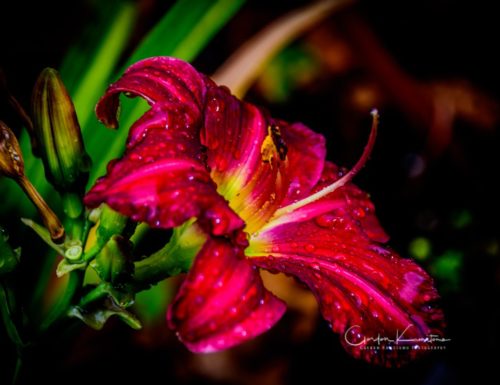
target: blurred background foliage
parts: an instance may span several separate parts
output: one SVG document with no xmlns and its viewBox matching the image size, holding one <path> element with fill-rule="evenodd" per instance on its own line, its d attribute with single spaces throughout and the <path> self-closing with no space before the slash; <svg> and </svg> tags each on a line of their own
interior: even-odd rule
<svg viewBox="0 0 500 385">
<path fill-rule="evenodd" d="M 136 308 L 145 327 L 137 332 L 113 320 L 99 333 L 80 325 L 63 337 L 41 347 L 47 350 L 25 381 L 49 381 L 53 383 L 128 382 L 148 383 L 158 379 L 167 383 L 196 384 L 280 384 L 321 383 L 464 384 L 466 374 L 474 374 L 478 383 L 492 374 L 499 357 L 500 232 L 497 177 L 499 140 L 500 60 L 495 53 L 500 27 L 490 1 L 402 1 L 357 1 L 331 16 L 285 48 L 268 64 L 245 98 L 268 109 L 274 116 L 291 121 L 301 121 L 328 137 L 328 159 L 345 166 L 354 165 L 368 134 L 371 107 L 381 111 L 380 133 L 370 162 L 356 178 L 356 183 L 371 194 L 382 223 L 391 236 L 391 246 L 403 255 L 412 256 L 434 276 L 448 321 L 447 336 L 453 340 L 447 347 L 399 370 L 373 368 L 348 356 L 317 313 L 316 302 L 293 280 L 279 276 L 264 276 L 267 284 L 289 302 L 290 308 L 282 321 L 267 334 L 229 351 L 207 355 L 192 355 L 165 326 L 164 312 L 178 281 L 169 280 L 138 296 Z M 40 71 L 47 66 L 58 68 L 75 102 L 95 171 L 91 178 L 102 174 L 111 145 L 118 154 L 127 131 L 123 127 L 119 134 L 104 129 L 93 117 L 93 106 L 108 83 L 117 77 L 124 66 L 146 55 L 171 54 L 191 61 L 200 72 L 213 74 L 232 53 L 270 22 L 309 1 L 225 1 L 214 11 L 214 1 L 187 1 L 177 15 L 172 1 L 144 0 L 131 2 L 86 0 L 66 2 L 4 1 L 0 7 L 0 64 L 10 91 L 28 108 L 32 87 Z M 0 179 L 2 223 L 10 232 L 13 246 L 33 237 L 18 221 L 19 215 L 35 215 L 9 182 Z M 29 296 L 32 283 L 43 268 L 36 252 L 42 245 L 34 237 L 29 247 L 34 260 L 23 261 L 23 275 L 18 284 Z M 13 360 L 5 335 L 0 334 L 0 384 Z M 44 182 L 43 168 L 31 163 L 30 176 L 49 202 L 54 193 Z M 0 116 L 21 134 L 18 117 L 2 98 Z M 126 127 L 145 107 L 126 105 L 121 120 Z M 164 235 L 153 233 L 147 241 L 155 243 Z M 136 48 L 151 29 L 150 37 L 137 52 Z M 54 285 L 45 296 L 48 302 L 58 286 Z"/>
</svg>

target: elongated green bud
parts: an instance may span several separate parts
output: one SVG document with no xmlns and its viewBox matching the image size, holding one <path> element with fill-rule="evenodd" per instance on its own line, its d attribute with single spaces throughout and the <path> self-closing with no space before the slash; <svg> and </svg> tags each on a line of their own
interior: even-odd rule
<svg viewBox="0 0 500 385">
<path fill-rule="evenodd" d="M 87 181 L 90 167 L 90 159 L 85 150 L 80 128 L 73 103 L 57 71 L 51 68 L 46 68 L 41 73 L 34 87 L 32 99 L 33 120 L 34 128 L 44 164 L 47 178 L 60 191 L 82 192 Z"/>
<path fill-rule="evenodd" d="M 46 203 L 28 179 L 24 176 L 24 163 L 18 141 L 14 134 L 6 124 L 0 121 L 0 174 L 13 179 L 24 191 L 29 198 L 37 208 L 46 228 L 49 232 L 51 238 L 54 242 L 59 243 L 63 241 L 65 234 L 63 226 L 55 214 Z"/>
</svg>

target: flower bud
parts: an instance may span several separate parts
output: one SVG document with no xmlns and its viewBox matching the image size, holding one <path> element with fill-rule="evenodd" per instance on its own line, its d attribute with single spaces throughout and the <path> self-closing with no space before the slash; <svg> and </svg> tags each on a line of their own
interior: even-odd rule
<svg viewBox="0 0 500 385">
<path fill-rule="evenodd" d="M 35 206 L 36 206 L 45 226 L 49 232 L 52 240 L 57 243 L 63 242 L 65 233 L 63 227 L 55 214 L 46 203 L 28 179 L 24 176 L 24 163 L 18 141 L 14 134 L 6 124 L 0 121 L 0 173 L 7 177 L 12 178 L 23 190 Z"/>
<path fill-rule="evenodd" d="M 34 87 L 32 99 L 33 120 L 35 132 L 38 140 L 47 178 L 59 191 L 82 191 L 88 179 L 88 174 L 90 167 L 90 159 L 85 150 L 80 128 L 73 103 L 57 71 L 47 67 L 41 73 Z"/>
<path fill-rule="evenodd" d="M 24 165 L 19 144 L 16 137 L 10 129 L 4 122 L 0 121 L 0 172 L 5 176 L 12 178 L 18 178 L 24 176 Z"/>
</svg>

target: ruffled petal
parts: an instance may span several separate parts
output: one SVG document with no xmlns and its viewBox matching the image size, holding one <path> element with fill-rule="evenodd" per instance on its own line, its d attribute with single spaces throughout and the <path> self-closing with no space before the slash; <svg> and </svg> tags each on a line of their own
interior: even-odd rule
<svg viewBox="0 0 500 385">
<path fill-rule="evenodd" d="M 211 238 L 203 246 L 167 314 L 169 326 L 176 331 L 181 341 L 193 352 L 212 352 L 228 348 L 252 338 L 266 331 L 280 319 L 285 310 L 285 304 L 264 288 L 257 268 L 244 258 L 241 250 L 223 239 Z"/>
<path fill-rule="evenodd" d="M 85 204 L 94 207 L 104 202 L 116 210 L 138 221 L 144 221 L 155 227 L 169 228 L 177 226 L 192 217 L 198 217 L 200 225 L 208 232 L 215 235 L 231 234 L 244 227 L 244 223 L 229 207 L 224 199 L 216 191 L 217 186 L 211 179 L 206 164 L 206 150 L 199 140 L 207 86 L 213 87 L 213 83 L 187 63 L 171 57 L 155 57 L 143 60 L 129 67 L 118 81 L 111 85 L 96 107 L 98 118 L 107 126 L 116 127 L 120 93 L 145 98 L 152 107 L 131 127 L 127 143 L 127 149 L 123 157 L 110 163 L 105 177 L 101 178 L 85 197 Z"/>
<path fill-rule="evenodd" d="M 313 131 L 306 126 L 300 123 L 296 123 L 289 125 L 280 122 L 280 126 L 286 127 L 282 131 L 284 141 L 288 148 L 288 158 L 287 171 L 289 187 L 285 198 L 281 205 L 286 205 L 307 196 L 318 182 L 322 174 L 325 162 L 326 152 L 325 138 L 321 135 Z"/>
<path fill-rule="evenodd" d="M 255 106 L 241 101 L 231 95 L 225 87 L 213 87 L 208 90 L 203 129 L 201 134 L 202 142 L 208 149 L 208 162 L 212 177 L 217 184 L 219 193 L 228 199 L 232 208 L 246 221 L 246 232 L 253 232 L 262 226 L 283 202 L 299 198 L 313 187 L 320 177 L 326 151 L 323 137 L 301 124 L 290 125 L 285 122 L 272 119 Z"/>
<path fill-rule="evenodd" d="M 443 328 L 443 313 L 434 305 L 438 297 L 431 278 L 413 261 L 402 258 L 376 241 L 386 240 L 386 236 L 375 217 L 372 204 L 365 193 L 352 184 L 348 184 L 323 198 L 275 219 L 261 232 L 253 236 L 246 252 L 255 265 L 274 271 L 292 275 L 308 285 L 318 300 L 323 317 L 330 322 L 333 330 L 341 335 L 342 344 L 354 357 L 361 357 L 370 362 L 388 366 L 401 364 L 423 352 L 430 344 L 424 340 L 432 335 L 441 336 Z M 343 173 L 333 165 L 328 163 L 321 181 L 313 191 L 317 191 Z M 378 345 L 370 339 L 378 336 L 396 339 L 398 334 L 402 336 L 398 344 L 391 342 L 381 342 L 380 349 L 370 349 L 369 346 Z"/>
<path fill-rule="evenodd" d="M 96 107 L 96 113 L 99 120 L 109 127 L 116 128 L 118 124 L 116 115 L 118 110 L 120 93 L 124 93 L 128 96 L 141 96 L 151 105 L 158 103 L 167 104 L 174 103 L 181 104 L 193 121 L 199 119 L 204 104 L 207 82 L 211 83 L 205 76 L 197 72 L 190 64 L 178 59 L 170 57 L 152 57 L 138 62 L 129 67 L 125 72 L 116 82 L 109 86 L 105 94 L 100 100 Z"/>
<path fill-rule="evenodd" d="M 353 230 L 352 234 L 358 231 L 373 241 L 384 243 L 388 241 L 389 237 L 381 226 L 379 221 L 375 214 L 375 209 L 374 205 L 371 201 L 368 193 L 364 192 L 351 182 L 347 184 L 322 198 L 297 210 L 287 211 L 286 202 L 279 209 L 279 210 L 264 228 L 265 229 L 277 226 L 281 224 L 305 221 L 316 218 L 316 222 L 324 224 L 327 228 L 330 224 L 335 224 L 342 223 L 344 228 Z M 345 170 L 340 168 L 331 162 L 325 162 L 323 171 L 321 177 L 315 187 L 308 191 L 311 195 L 323 189 L 338 180 L 347 173 Z"/>
</svg>

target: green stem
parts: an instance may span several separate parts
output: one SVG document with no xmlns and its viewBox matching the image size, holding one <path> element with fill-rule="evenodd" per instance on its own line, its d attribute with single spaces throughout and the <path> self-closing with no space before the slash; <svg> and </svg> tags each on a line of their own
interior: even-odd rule
<svg viewBox="0 0 500 385">
<path fill-rule="evenodd" d="M 130 240 L 135 246 L 139 243 L 149 230 L 150 228 L 147 224 L 143 222 L 138 224 L 134 232 L 130 238 Z"/>
<path fill-rule="evenodd" d="M 83 216 L 84 212 L 84 209 L 81 196 L 75 193 L 66 192 L 61 195 L 63 204 L 64 211 L 66 215 L 68 224 L 70 226 L 67 226 L 70 239 L 75 240 L 81 240 L 83 234 L 84 220 Z"/>
<path fill-rule="evenodd" d="M 140 285 L 151 285 L 171 276 L 188 271 L 191 266 L 195 256 L 201 248 L 206 239 L 206 235 L 192 221 L 174 230 L 171 240 L 162 248 L 148 257 L 135 263 L 134 276 L 134 281 Z"/>
<path fill-rule="evenodd" d="M 108 295 L 110 291 L 110 285 L 107 283 L 102 283 L 97 286 L 82 297 L 78 304 L 78 307 L 83 308 L 96 301 Z"/>
<path fill-rule="evenodd" d="M 48 253 L 45 257 L 39 270 L 38 279 L 34 289 L 31 301 L 30 310 L 30 314 L 37 314 L 40 308 L 40 304 L 50 279 L 55 262 L 55 255 L 52 253 Z"/>
<path fill-rule="evenodd" d="M 23 362 L 23 360 L 21 354 L 18 353 L 16 364 L 13 375 L 12 379 L 12 383 L 13 385 L 17 384 L 20 379 L 20 375 L 22 370 Z"/>
<path fill-rule="evenodd" d="M 47 331 L 55 322 L 59 320 L 66 315 L 66 313 L 71 305 L 75 295 L 77 291 L 81 286 L 83 280 L 83 276 L 84 272 L 75 270 L 70 272 L 68 282 L 65 290 L 63 295 L 51 310 L 49 314 L 46 318 L 41 324 L 40 329 L 43 332 Z"/>
</svg>

